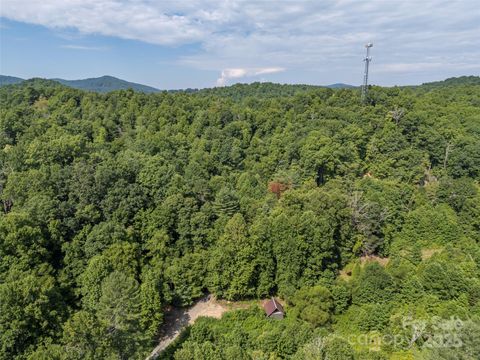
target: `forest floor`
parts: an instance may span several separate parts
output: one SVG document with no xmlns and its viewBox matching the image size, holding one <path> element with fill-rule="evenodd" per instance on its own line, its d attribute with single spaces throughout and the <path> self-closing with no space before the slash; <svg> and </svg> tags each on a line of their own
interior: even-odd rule
<svg viewBox="0 0 480 360">
<path fill-rule="evenodd" d="M 152 360 L 157 358 L 163 350 L 167 348 L 181 333 L 188 325 L 192 325 L 198 317 L 204 316 L 209 317 L 220 318 L 224 312 L 232 310 L 231 306 L 225 302 L 219 302 L 212 295 L 207 295 L 199 300 L 192 306 L 188 308 L 181 308 L 171 307 L 165 312 L 164 319 L 164 324 L 161 329 L 159 343 L 147 358 L 147 360 Z"/>
<path fill-rule="evenodd" d="M 439 253 L 443 251 L 443 248 L 430 248 L 426 249 L 422 249 L 421 254 L 422 260 L 426 260 L 430 258 L 437 253 Z"/>
<path fill-rule="evenodd" d="M 368 256 L 364 256 L 360 257 L 360 263 L 363 265 L 369 262 L 376 262 L 383 266 L 384 267 L 387 265 L 390 259 L 388 257 L 384 258 L 374 255 L 366 255 Z"/>
<path fill-rule="evenodd" d="M 375 255 L 368 255 L 366 256 L 362 256 L 357 260 L 347 264 L 344 269 L 340 270 L 339 274 L 339 278 L 344 279 L 342 280 L 348 281 L 351 279 L 353 266 L 359 263 L 361 267 L 370 262 L 376 262 L 380 264 L 381 266 L 385 267 L 388 263 L 391 260 L 387 257 L 383 258 Z"/>
</svg>

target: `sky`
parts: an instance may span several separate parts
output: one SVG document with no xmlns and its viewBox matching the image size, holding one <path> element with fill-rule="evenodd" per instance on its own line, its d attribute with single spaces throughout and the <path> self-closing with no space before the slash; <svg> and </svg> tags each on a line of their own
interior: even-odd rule
<svg viewBox="0 0 480 360">
<path fill-rule="evenodd" d="M 373 42 L 370 82 L 384 86 L 415 84 L 456 76 L 480 74 L 480 0 L 318 0 L 314 1 L 256 0 L 0 0 L 0 74 L 27 78 L 35 77 L 76 79 L 109 75 L 163 89 L 196 88 L 229 85 L 239 82 L 265 81 L 322 85 L 337 83 L 360 84 L 362 80 L 366 42 Z"/>
</svg>

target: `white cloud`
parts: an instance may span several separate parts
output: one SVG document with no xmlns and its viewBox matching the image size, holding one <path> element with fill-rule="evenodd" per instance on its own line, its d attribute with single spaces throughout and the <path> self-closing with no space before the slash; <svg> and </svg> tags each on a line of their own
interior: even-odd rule
<svg viewBox="0 0 480 360">
<path fill-rule="evenodd" d="M 285 71 L 285 69 L 280 67 L 270 67 L 268 68 L 231 68 L 222 70 L 220 78 L 217 79 L 217 86 L 222 86 L 226 85 L 229 79 L 237 79 L 249 76 L 251 77 L 265 74 L 270 74 Z"/>
<path fill-rule="evenodd" d="M 399 73 L 414 71 L 423 71 L 432 69 L 441 68 L 445 64 L 438 62 L 418 62 L 414 63 L 392 63 L 383 65 L 379 67 L 377 71 L 382 72 L 401 72 Z"/>
<path fill-rule="evenodd" d="M 61 48 L 75 50 L 95 51 L 100 51 L 107 50 L 107 48 L 105 47 L 87 46 L 71 44 L 66 44 L 68 45 L 62 45 Z"/>
<path fill-rule="evenodd" d="M 146 0 L 142 1 L 132 0 L 123 1 L 115 0 L 43 0 L 39 1 L 19 0 L 2 0 L 1 15 L 10 19 L 42 25 L 52 28 L 74 28 L 84 34 L 97 34 L 144 41 L 152 43 L 169 45 L 199 40 L 206 34 L 199 23 L 203 19 L 192 16 L 190 5 L 186 7 L 180 1 L 177 6 L 174 2 L 165 1 L 153 2 Z M 188 15 L 181 15 L 182 9 L 188 10 Z"/>
<path fill-rule="evenodd" d="M 354 75 L 361 79 L 363 44 L 368 41 L 374 42 L 372 70 L 372 80 L 375 81 L 375 67 L 383 77 L 389 71 L 399 74 L 410 71 L 438 72 L 464 64 L 463 68 L 477 64 L 480 57 L 480 8 L 477 0 L 448 1 L 444 0 L 372 0 L 368 1 L 348 0 L 297 1 L 241 0 L 220 1 L 214 0 L 40 0 L 1 0 L 0 15 L 9 19 L 41 25 L 54 29 L 75 29 L 81 34 L 98 34 L 174 47 L 185 44 L 195 44 L 194 49 L 178 59 L 181 64 L 203 70 L 238 69 L 267 69 L 275 67 L 287 68 L 291 71 L 311 71 L 326 81 L 350 81 Z M 221 79 L 236 78 L 227 72 Z"/>
</svg>

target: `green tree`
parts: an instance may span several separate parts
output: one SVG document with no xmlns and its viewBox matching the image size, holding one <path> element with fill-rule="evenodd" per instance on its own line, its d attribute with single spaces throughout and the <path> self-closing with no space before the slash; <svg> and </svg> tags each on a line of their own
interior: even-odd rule
<svg viewBox="0 0 480 360">
<path fill-rule="evenodd" d="M 369 262 L 363 268 L 353 288 L 352 295 L 352 303 L 357 304 L 382 303 L 390 300 L 394 289 L 394 283 L 391 277 L 379 263 L 375 262 Z"/>
<path fill-rule="evenodd" d="M 57 337 L 57 332 L 66 314 L 65 304 L 62 300 L 62 296 L 54 277 L 49 274 L 51 270 L 47 265 L 43 265 L 37 270 L 26 272 L 11 269 L 6 275 L 5 279 L 0 284 L 0 358 L 5 359 L 13 358 L 26 354 L 47 339 Z"/>
<path fill-rule="evenodd" d="M 328 289 L 322 286 L 315 286 L 310 288 L 304 287 L 297 291 L 291 300 L 292 304 L 295 306 L 294 310 L 302 320 L 307 321 L 315 327 L 322 326 L 330 322 L 331 320 L 334 305 L 333 302 L 332 295 Z"/>
<path fill-rule="evenodd" d="M 258 276 L 256 264 L 256 256 L 257 252 L 255 247 L 247 233 L 247 226 L 242 215 L 237 213 L 230 219 L 225 227 L 224 233 L 215 246 L 212 252 L 208 267 L 209 271 L 209 282 L 211 290 L 220 296 L 230 300 L 242 297 L 254 296 L 255 292 L 255 281 Z"/>
<path fill-rule="evenodd" d="M 102 293 L 100 298 L 96 307 L 97 316 L 100 321 L 106 328 L 112 343 L 112 348 L 118 355 L 122 359 L 131 357 L 137 352 L 142 349 L 142 344 L 145 339 L 140 323 L 141 319 L 141 294 L 138 283 L 136 280 L 122 272 L 115 271 L 103 280 L 101 288 Z"/>
</svg>

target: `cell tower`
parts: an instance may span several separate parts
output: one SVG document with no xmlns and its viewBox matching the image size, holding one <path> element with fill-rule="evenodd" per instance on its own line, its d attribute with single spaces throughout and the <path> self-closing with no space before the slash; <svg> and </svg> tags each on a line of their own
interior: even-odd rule
<svg viewBox="0 0 480 360">
<path fill-rule="evenodd" d="M 365 64 L 364 77 L 362 88 L 362 101 L 366 103 L 368 91 L 368 82 L 369 64 L 372 59 L 370 56 L 370 48 L 374 46 L 373 45 L 372 43 L 368 43 L 365 45 L 366 49 L 366 56 L 364 60 Z"/>
</svg>

